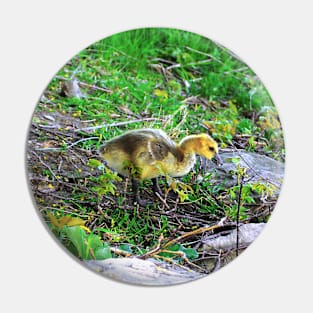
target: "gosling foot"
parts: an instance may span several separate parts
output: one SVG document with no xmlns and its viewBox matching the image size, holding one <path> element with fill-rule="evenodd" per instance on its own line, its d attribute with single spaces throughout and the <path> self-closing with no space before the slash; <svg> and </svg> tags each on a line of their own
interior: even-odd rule
<svg viewBox="0 0 313 313">
<path fill-rule="evenodd" d="M 156 178 L 154 178 L 153 180 L 152 178 L 153 188 L 154 193 L 158 193 L 162 198 L 165 198 L 165 196 L 160 187 L 158 183 L 158 179 Z M 178 197 L 178 194 L 175 192 L 171 190 L 167 195 L 166 197 L 169 199 L 176 201 Z"/>
<path fill-rule="evenodd" d="M 158 183 L 158 179 L 157 178 L 153 178 L 152 181 L 153 185 L 153 189 L 154 193 L 158 193 L 162 198 L 164 195 Z"/>
<path fill-rule="evenodd" d="M 149 201 L 141 199 L 139 195 L 139 183 L 136 179 L 132 179 L 133 195 L 133 202 L 138 204 L 139 206 L 144 207 L 149 206 L 147 205 L 152 205 L 153 203 Z"/>
<path fill-rule="evenodd" d="M 167 196 L 167 198 L 172 200 L 176 201 L 179 196 L 178 193 L 175 192 L 171 190 L 171 192 L 170 190 Z"/>
</svg>

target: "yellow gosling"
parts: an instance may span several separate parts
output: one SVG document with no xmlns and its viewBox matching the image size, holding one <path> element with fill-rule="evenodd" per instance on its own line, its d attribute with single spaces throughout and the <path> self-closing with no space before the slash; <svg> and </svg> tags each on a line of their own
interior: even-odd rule
<svg viewBox="0 0 313 313">
<path fill-rule="evenodd" d="M 104 143 L 100 148 L 99 152 L 102 158 L 106 161 L 107 165 L 121 174 L 132 178 L 134 195 L 135 201 L 144 206 L 146 203 L 140 199 L 138 189 L 138 180 L 148 179 L 152 179 L 153 183 L 153 188 L 155 192 L 161 193 L 160 189 L 157 182 L 157 177 L 167 175 L 174 177 L 178 177 L 186 175 L 194 166 L 196 159 L 196 154 L 210 159 L 216 156 L 220 162 L 218 155 L 218 144 L 206 133 L 187 136 L 181 140 L 178 145 L 170 139 L 166 133 L 159 129 L 152 129 L 148 128 L 129 131 Z"/>
</svg>

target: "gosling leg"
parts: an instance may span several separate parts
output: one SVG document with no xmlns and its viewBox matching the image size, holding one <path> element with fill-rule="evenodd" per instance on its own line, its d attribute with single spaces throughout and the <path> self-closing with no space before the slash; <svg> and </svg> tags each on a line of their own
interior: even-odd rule
<svg viewBox="0 0 313 313">
<path fill-rule="evenodd" d="M 158 195 L 163 196 L 163 193 L 158 183 L 158 178 L 156 177 L 157 178 L 153 178 L 151 179 L 153 184 L 153 190 L 154 192 L 160 194 Z"/>
<path fill-rule="evenodd" d="M 164 197 L 164 194 L 161 189 L 158 183 L 158 178 L 153 178 L 152 180 L 151 178 L 153 185 L 153 190 L 154 192 L 159 194 L 162 197 Z M 167 197 L 170 199 L 176 200 L 178 196 L 178 194 L 171 190 L 168 195 Z"/>
<path fill-rule="evenodd" d="M 133 196 L 133 201 L 139 205 L 140 206 L 145 207 L 149 204 L 151 204 L 150 202 L 141 199 L 139 193 L 139 184 L 138 180 L 132 178 L 132 182 Z"/>
</svg>

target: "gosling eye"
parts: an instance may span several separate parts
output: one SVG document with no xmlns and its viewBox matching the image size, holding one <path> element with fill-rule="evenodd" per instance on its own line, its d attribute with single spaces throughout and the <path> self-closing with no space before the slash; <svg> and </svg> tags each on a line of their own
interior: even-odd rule
<svg viewBox="0 0 313 313">
<path fill-rule="evenodd" d="M 214 150 L 215 152 L 214 147 L 210 146 L 209 149 L 210 151 L 214 152 Z"/>
</svg>

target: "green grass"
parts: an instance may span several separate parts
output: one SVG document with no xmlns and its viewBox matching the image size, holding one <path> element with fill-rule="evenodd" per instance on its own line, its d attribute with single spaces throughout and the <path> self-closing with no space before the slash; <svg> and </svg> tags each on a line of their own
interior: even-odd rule
<svg viewBox="0 0 313 313">
<path fill-rule="evenodd" d="M 180 135 L 201 131 L 200 122 L 209 121 L 213 136 L 225 146 L 235 133 L 244 133 L 244 128 L 238 123 L 243 119 L 251 121 L 250 126 L 262 135 L 260 139 L 270 141 L 272 137 L 260 121 L 261 117 L 268 119 L 268 112 L 262 111 L 264 107 L 271 111 L 269 116 L 277 113 L 268 93 L 253 71 L 222 47 L 207 39 L 191 33 L 170 29 L 156 29 L 152 28 L 131 31 L 118 34 L 95 43 L 79 53 L 63 67 L 49 85 L 51 109 L 68 112 L 82 119 L 95 119 L 95 125 L 102 122 L 108 123 L 126 119 L 121 110 L 131 112 L 135 116 L 170 116 L 170 121 L 166 123 L 158 121 L 145 125 L 160 127 L 171 132 L 178 123 Z M 73 74 L 80 81 L 90 84 L 111 89 L 113 93 L 109 94 L 99 91 L 95 91 L 84 99 L 66 98 L 59 98 L 56 93 L 60 88 L 60 78 L 69 79 Z M 119 129 L 101 130 L 95 133 L 107 139 L 122 131 Z M 166 76 L 161 71 L 174 64 L 180 65 L 171 70 L 171 74 Z M 274 132 L 278 132 L 280 127 L 277 115 L 274 122 L 279 126 L 272 125 Z M 192 104 L 183 102 L 190 97 L 197 97 Z M 125 128 L 143 127 L 139 124 L 133 124 Z M 206 104 L 201 103 L 201 99 L 205 100 Z"/>
<path fill-rule="evenodd" d="M 132 120 L 143 119 L 141 123 L 136 122 L 121 126 L 98 128 L 92 131 L 81 131 L 77 134 L 85 139 L 74 146 L 87 152 L 95 152 L 103 142 L 130 129 L 148 127 L 162 128 L 176 141 L 189 134 L 205 132 L 204 124 L 222 148 L 235 146 L 267 155 L 283 162 L 285 153 L 282 131 L 277 111 L 266 89 L 252 70 L 238 58 L 225 48 L 208 39 L 192 33 L 171 29 L 159 29 L 149 28 L 124 32 L 96 42 L 80 52 L 59 71 L 49 84 L 36 108 L 36 112 L 56 112 L 80 121 L 89 121 L 87 126 L 109 125 Z M 90 165 L 87 160 L 85 165 L 91 175 L 81 178 L 78 169 L 69 169 L 67 180 L 72 179 L 77 185 L 67 199 L 55 203 L 59 215 L 66 215 L 67 210 L 71 209 L 73 214 L 81 213 L 89 214 L 88 225 L 92 225 L 93 232 L 100 236 L 105 234 L 111 243 L 136 245 L 142 252 L 148 246 L 153 248 L 161 234 L 170 234 L 175 227 L 172 220 L 163 212 L 156 216 L 157 205 L 138 212 L 135 207 L 131 210 L 124 210 L 125 198 L 121 182 L 117 190 L 118 179 L 113 173 L 105 171 L 97 161 Z M 181 180 L 194 188 L 192 192 L 181 185 L 177 187 L 199 218 L 206 218 L 206 213 L 218 220 L 225 215 L 234 220 L 236 213 L 235 196 L 232 200 L 232 191 L 220 186 L 213 186 L 210 182 L 210 176 L 204 177 L 201 185 L 196 183 L 197 164 L 196 169 Z M 62 82 L 74 78 L 86 85 L 81 88 L 86 97 L 81 98 L 60 96 Z M 97 205 L 89 203 L 100 203 L 102 195 L 107 195 L 116 200 L 115 204 L 105 208 L 106 215 L 97 211 Z M 217 195 L 226 191 L 225 203 L 221 205 L 213 195 Z M 56 136 L 65 153 L 71 141 L 65 142 Z M 42 174 L 51 180 L 55 179 L 49 169 L 45 168 Z M 41 132 L 39 141 L 46 141 L 50 139 L 49 133 Z M 149 187 L 151 182 L 142 182 L 143 189 Z M 162 179 L 161 186 L 167 188 L 166 179 Z M 58 164 L 49 167 L 57 172 Z M 183 207 L 178 207 L 178 213 L 185 212 Z M 94 155 L 89 155 L 89 161 L 95 159 Z M 106 92 L 100 88 L 107 88 L 112 92 Z M 189 218 L 181 218 L 181 222 L 186 222 Z M 144 121 L 145 118 L 153 118 L 153 121 Z M 247 215 L 244 207 L 243 218 Z M 38 123 L 35 116 L 33 122 Z"/>
</svg>

